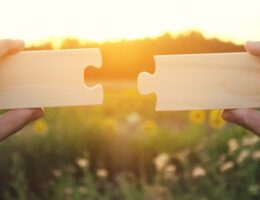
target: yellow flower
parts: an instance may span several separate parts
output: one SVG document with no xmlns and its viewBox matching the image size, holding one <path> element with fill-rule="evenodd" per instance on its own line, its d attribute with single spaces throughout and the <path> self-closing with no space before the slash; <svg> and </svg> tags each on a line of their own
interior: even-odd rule
<svg viewBox="0 0 260 200">
<path fill-rule="evenodd" d="M 222 119 L 221 112 L 220 110 L 212 110 L 211 112 L 210 110 L 209 119 L 209 125 L 213 128 L 218 129 L 222 128 L 225 124 L 225 121 Z"/>
<path fill-rule="evenodd" d="M 117 120 L 111 117 L 107 118 L 106 118 L 103 123 L 103 128 L 108 132 L 116 132 L 118 127 L 118 123 Z"/>
<path fill-rule="evenodd" d="M 126 120 L 129 125 L 134 125 L 138 124 L 141 120 L 140 115 L 138 113 L 134 112 L 130 113 L 127 117 Z"/>
<path fill-rule="evenodd" d="M 206 112 L 201 110 L 192 110 L 194 111 L 190 111 L 189 114 L 189 119 L 193 124 L 197 125 L 201 124 L 205 121 L 206 117 Z"/>
<path fill-rule="evenodd" d="M 32 126 L 33 131 L 38 134 L 43 134 L 47 132 L 49 130 L 47 122 L 43 119 L 38 119 L 40 120 L 35 121 Z"/>
<path fill-rule="evenodd" d="M 157 129 L 157 125 L 156 122 L 155 122 L 152 120 L 148 120 L 144 122 L 143 126 L 146 131 L 153 131 Z"/>
</svg>

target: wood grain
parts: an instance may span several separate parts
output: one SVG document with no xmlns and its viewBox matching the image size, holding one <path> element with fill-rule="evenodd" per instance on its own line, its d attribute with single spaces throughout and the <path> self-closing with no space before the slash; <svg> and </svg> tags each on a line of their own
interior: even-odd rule
<svg viewBox="0 0 260 200">
<path fill-rule="evenodd" d="M 252 56 L 247 53 L 221 53 L 217 54 L 201 54 L 179 55 L 173 55 L 155 56 L 156 69 L 154 74 L 152 75 L 145 72 L 141 73 L 138 78 L 138 85 L 140 93 L 145 94 L 152 92 L 156 93 L 157 101 L 156 110 L 166 111 L 169 110 L 183 110 L 206 109 L 244 108 L 253 108 L 260 107 L 260 58 Z"/>
<path fill-rule="evenodd" d="M 103 90 L 101 86 L 97 85 L 91 88 L 87 87 L 84 82 L 84 71 L 86 67 L 93 66 L 100 68 L 102 63 L 100 51 L 97 49 L 79 49 L 79 50 L 35 51 L 27 51 L 11 56 L 7 57 L 0 62 L 0 109 L 22 108 L 45 107 L 67 106 L 76 105 L 84 105 L 101 104 L 103 100 Z"/>
</svg>

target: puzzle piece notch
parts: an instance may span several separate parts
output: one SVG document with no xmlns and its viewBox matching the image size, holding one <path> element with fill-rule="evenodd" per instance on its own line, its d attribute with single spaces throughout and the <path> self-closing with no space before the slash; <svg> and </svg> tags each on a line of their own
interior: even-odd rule
<svg viewBox="0 0 260 200">
<path fill-rule="evenodd" d="M 79 105 L 88 105 L 101 104 L 103 101 L 103 90 L 101 85 L 96 85 L 92 87 L 86 87 L 84 79 L 84 72 L 87 66 L 95 66 L 96 68 L 100 68 L 102 64 L 101 54 L 99 49 L 76 49 L 72 50 L 62 50 L 40 51 L 27 51 L 14 55 L 8 57 L 1 61 L 0 66 L 0 109 L 21 108 L 68 106 Z"/>
<path fill-rule="evenodd" d="M 199 54 L 177 55 L 171 55 L 155 56 L 156 70 L 154 74 L 140 73 L 138 80 L 138 86 L 140 93 L 145 94 L 152 91 L 152 92 L 156 93 L 157 104 L 156 102 L 156 110 L 162 111 L 173 110 L 215 109 L 255 107 L 260 107 L 260 58 L 252 56 L 247 53 L 220 53 L 216 54 Z"/>
<path fill-rule="evenodd" d="M 137 83 L 139 92 L 144 95 L 148 95 L 150 93 L 154 92 L 153 90 L 155 86 L 154 81 L 153 83 L 154 76 L 152 74 L 145 72 L 141 72 L 138 76 Z"/>
</svg>

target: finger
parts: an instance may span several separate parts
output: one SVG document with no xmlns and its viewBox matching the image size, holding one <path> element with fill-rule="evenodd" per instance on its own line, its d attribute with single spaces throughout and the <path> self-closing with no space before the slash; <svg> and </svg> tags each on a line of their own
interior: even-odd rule
<svg viewBox="0 0 260 200">
<path fill-rule="evenodd" d="M 260 136 L 260 113 L 255 110 L 251 109 L 232 109 L 228 110 L 224 110 L 222 114 L 223 119 L 230 122 L 235 123 L 241 126 L 250 130 L 256 134 L 256 135 Z"/>
<path fill-rule="evenodd" d="M 247 43 L 246 41 L 245 47 L 247 51 L 251 54 L 256 56 L 260 56 L 260 42 L 254 42 L 248 41 Z"/>
<path fill-rule="evenodd" d="M 8 112 L 1 116 L 0 117 L 0 141 L 1 141 L 21 129 L 26 125 L 32 121 L 33 121 L 43 116 L 43 109 L 37 108 L 33 109 L 26 109 L 12 110 Z"/>
<path fill-rule="evenodd" d="M 24 49 L 25 45 L 25 43 L 21 40 L 0 40 L 0 58 L 2 58 L 8 55 L 16 53 Z"/>
</svg>

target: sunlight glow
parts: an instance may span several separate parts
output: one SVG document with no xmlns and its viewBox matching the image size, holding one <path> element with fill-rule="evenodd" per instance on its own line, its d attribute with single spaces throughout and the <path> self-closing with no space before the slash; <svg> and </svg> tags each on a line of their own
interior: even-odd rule
<svg viewBox="0 0 260 200">
<path fill-rule="evenodd" d="M 28 42 L 36 41 L 43 39 L 62 37 L 79 37 L 83 39 L 98 41 L 141 38 L 146 37 L 153 37 L 166 32 L 171 32 L 176 33 L 185 30 L 200 30 L 208 37 L 218 37 L 223 40 L 231 40 L 235 42 L 241 43 L 247 40 L 260 40 L 260 11 L 260 0 L 198 0 L 194 1 L 190 0 L 65 0 L 47 0 L 43 1 L 37 0 L 22 0 L 24 1 L 11 0 L 1 1 L 0 23 L 1 27 L 0 38 L 20 38 L 24 39 Z"/>
</svg>

